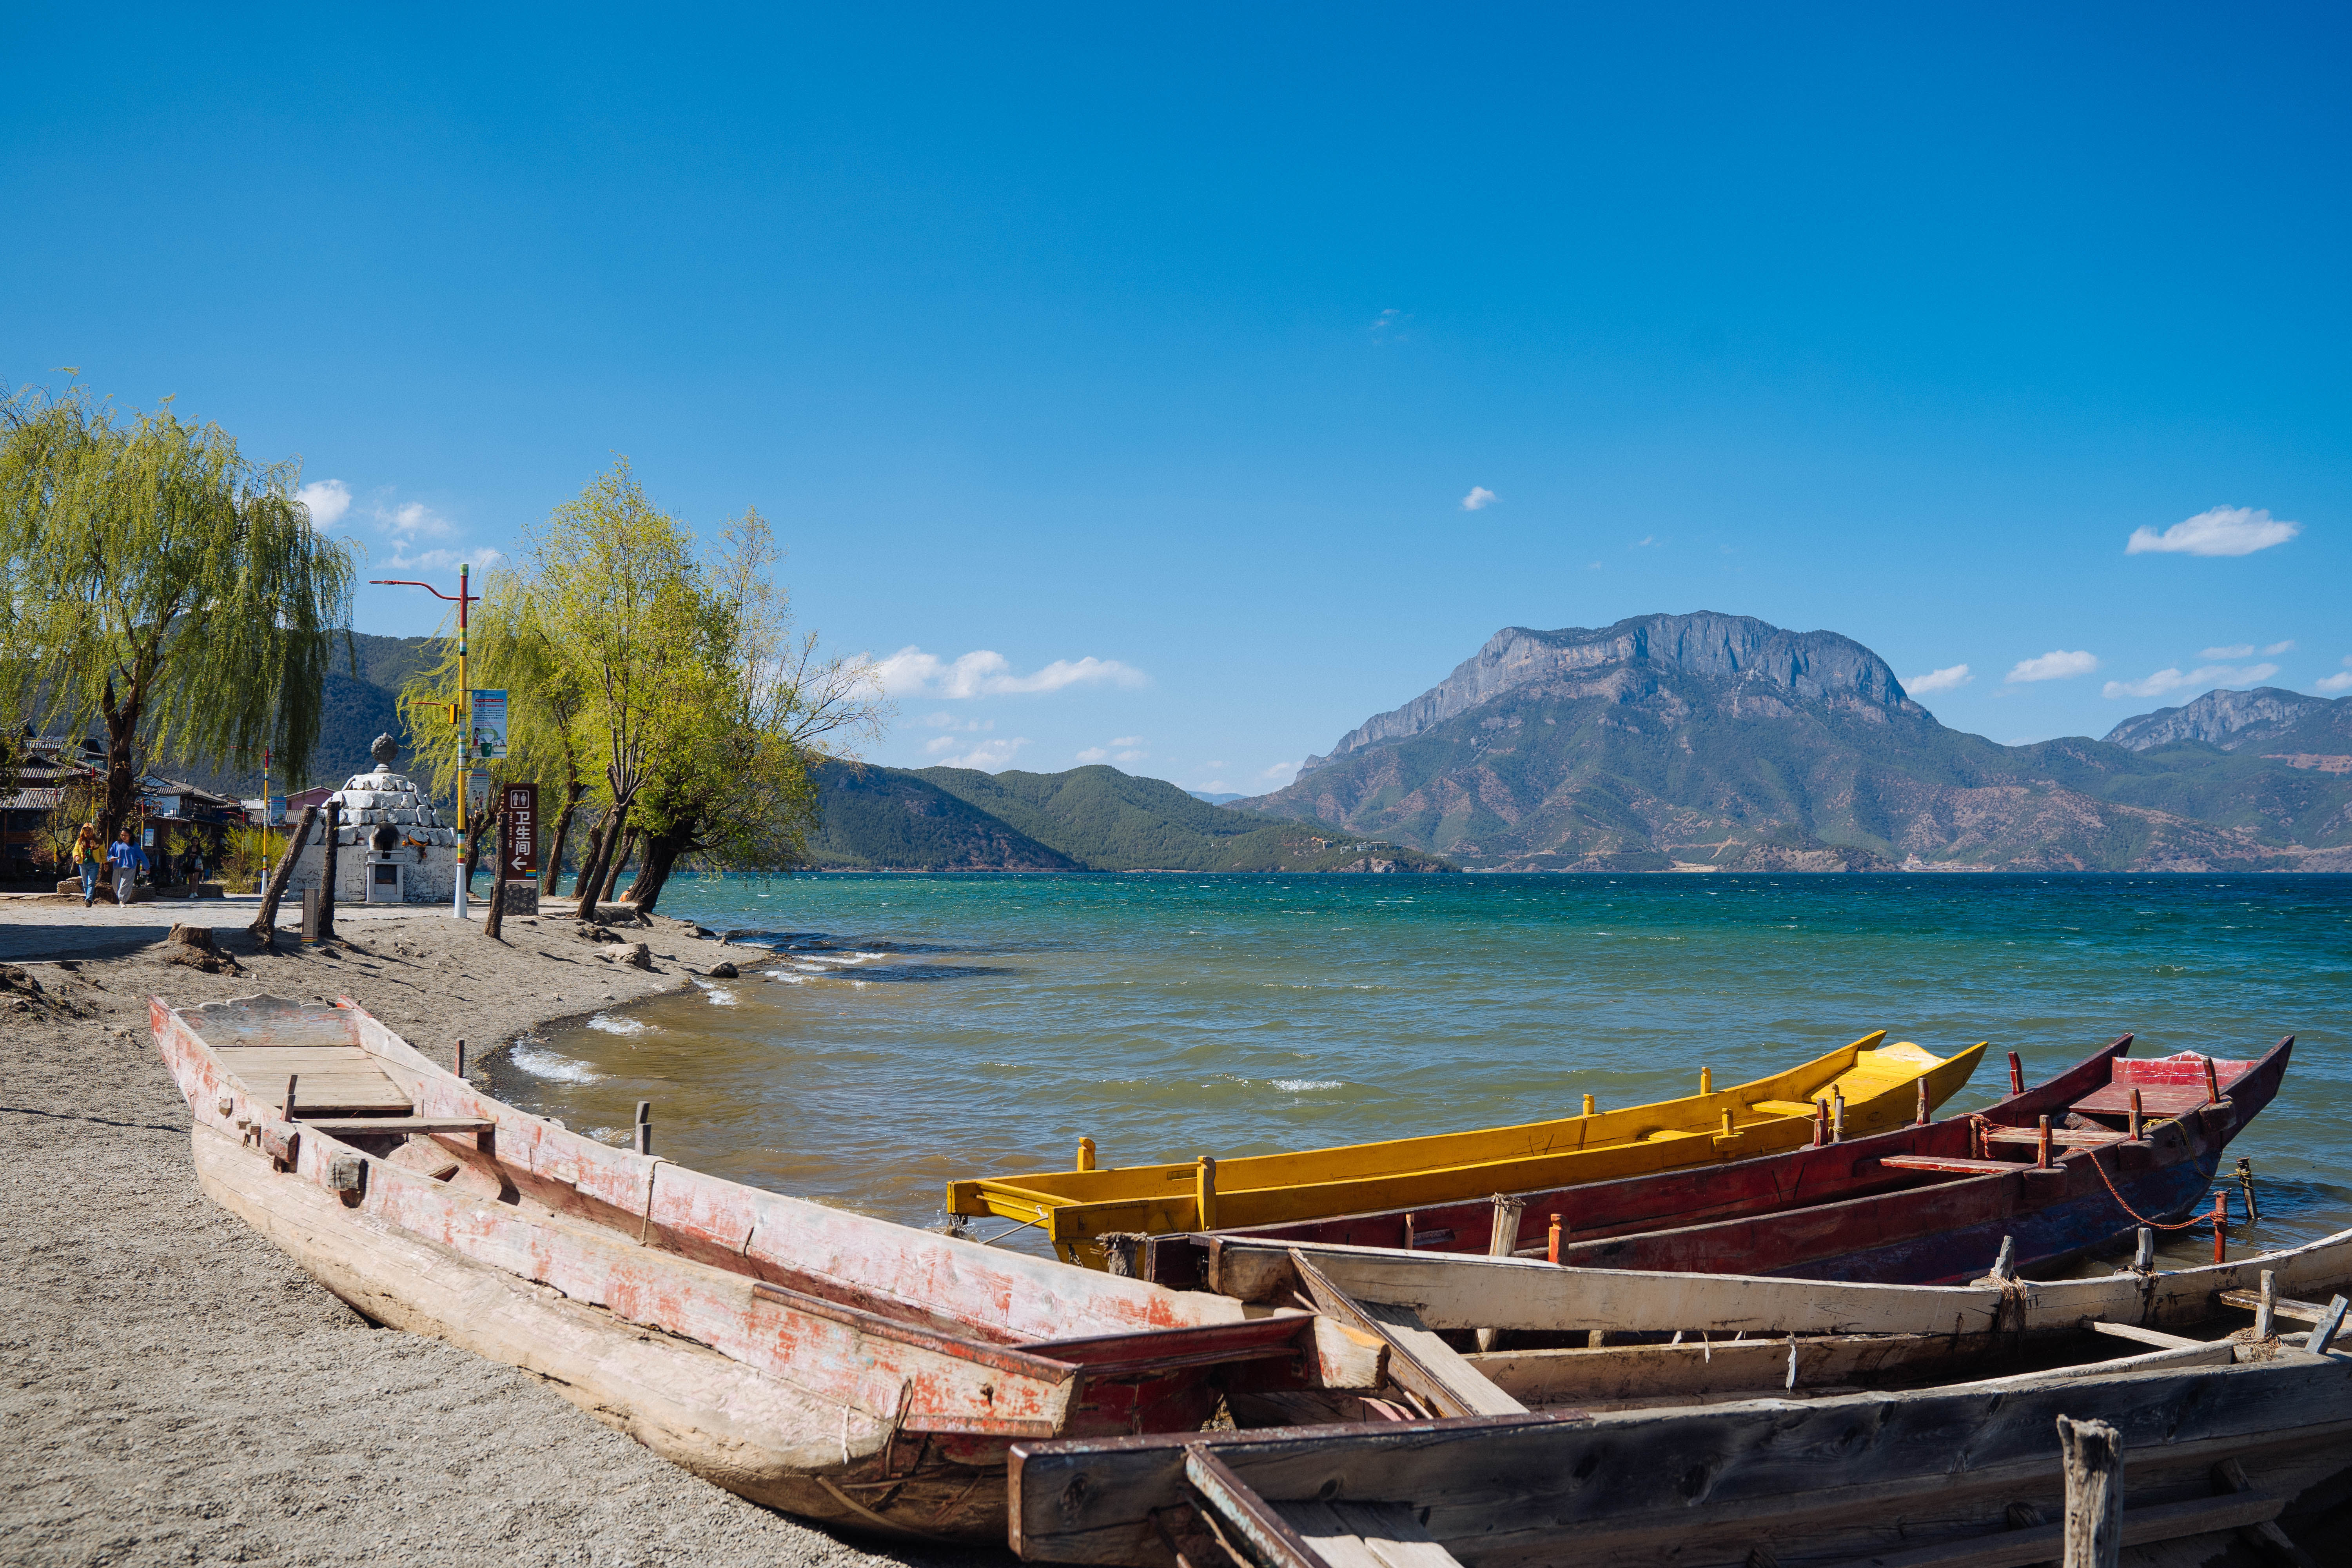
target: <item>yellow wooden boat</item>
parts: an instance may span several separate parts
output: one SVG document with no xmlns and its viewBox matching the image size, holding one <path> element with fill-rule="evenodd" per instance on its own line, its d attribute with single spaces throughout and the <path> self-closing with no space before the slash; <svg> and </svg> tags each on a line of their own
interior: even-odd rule
<svg viewBox="0 0 2352 1568">
<path fill-rule="evenodd" d="M 1583 1114 L 1535 1123 L 1276 1154 L 1105 1169 L 1094 1169 L 1092 1140 L 1082 1140 L 1076 1170 L 991 1177 L 949 1184 L 946 1207 L 952 1215 L 1004 1217 L 1042 1227 L 1065 1260 L 1102 1266 L 1101 1237 L 1119 1233 L 1159 1233 L 1276 1224 L 1628 1177 L 1672 1168 L 1769 1154 L 1812 1142 L 1817 1113 L 1837 1117 L 1846 1137 L 1885 1131 L 1915 1118 L 1921 1101 L 1938 1107 L 1968 1083 L 1986 1047 L 1982 1043 L 1942 1059 L 1908 1042 L 1887 1044 L 1883 1030 L 1788 1071 L 1717 1091 L 1702 1068 L 1697 1095 L 1602 1112 L 1587 1095 Z"/>
</svg>

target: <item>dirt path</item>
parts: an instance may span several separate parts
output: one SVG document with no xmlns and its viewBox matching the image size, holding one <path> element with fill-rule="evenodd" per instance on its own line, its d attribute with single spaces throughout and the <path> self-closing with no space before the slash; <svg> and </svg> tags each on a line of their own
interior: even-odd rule
<svg viewBox="0 0 2352 1568">
<path fill-rule="evenodd" d="M 189 1164 L 189 1115 L 146 1033 L 150 993 L 177 1005 L 260 992 L 310 998 L 349 994 L 443 1063 L 461 1033 L 474 1052 L 548 1020 L 691 983 L 686 973 L 744 952 L 697 939 L 686 923 L 659 920 L 646 931 L 660 973 L 614 968 L 565 921 L 509 921 L 503 949 L 443 911 L 344 920 L 335 949 L 264 955 L 237 930 L 252 908 L 198 906 L 246 973 L 212 975 L 162 961 L 158 943 L 176 911 L 0 899 L 0 960 L 23 966 L 44 994 L 0 988 L 0 1333 L 7 1371 L 0 1394 L 0 1561 L 15 1563 L 820 1564 L 1011 1563 L 988 1552 L 878 1555 L 710 1488 L 597 1423 L 526 1374 L 425 1338 L 371 1327 L 253 1232 L 201 1196 Z"/>
</svg>

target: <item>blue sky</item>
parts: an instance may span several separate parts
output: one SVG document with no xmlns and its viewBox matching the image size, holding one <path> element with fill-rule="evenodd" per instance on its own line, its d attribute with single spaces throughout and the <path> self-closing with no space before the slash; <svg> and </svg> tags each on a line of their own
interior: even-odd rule
<svg viewBox="0 0 2352 1568">
<path fill-rule="evenodd" d="M 1922 696 L 1946 722 L 2006 741 L 2091 732 L 2220 683 L 2352 688 L 2352 421 L 2345 13 L 2307 9 L 1654 9 L 1316 7 L 478 12 L 457 17 L 19 8 L 0 45 L 0 381 L 58 383 L 60 365 L 123 402 L 219 420 L 262 458 L 299 455 L 333 527 L 368 546 L 370 576 L 488 557 L 623 452 L 657 501 L 703 528 L 755 505 L 779 526 L 798 613 L 836 649 L 892 660 L 898 718 L 875 758 L 1055 770 L 1098 757 L 1192 786 L 1258 791 L 1362 720 L 1429 687 L 1501 626 L 1595 626 L 1654 610 L 1716 609 L 1854 636 L 1910 678 L 1958 669 Z M 437 605 L 367 589 L 362 630 L 431 631 Z"/>
</svg>

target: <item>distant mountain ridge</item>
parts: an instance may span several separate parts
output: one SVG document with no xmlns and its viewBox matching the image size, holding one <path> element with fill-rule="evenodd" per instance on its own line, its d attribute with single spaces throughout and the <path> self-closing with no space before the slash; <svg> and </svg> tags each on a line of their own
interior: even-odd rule
<svg viewBox="0 0 2352 1568">
<path fill-rule="evenodd" d="M 2287 749 L 2352 749 L 2352 699 L 2325 699 L 2267 687 L 2247 690 L 2214 689 L 2188 703 L 2126 720 L 2107 734 L 2105 741 L 2138 752 L 2188 741 L 2231 752 L 2276 746 Z"/>
<path fill-rule="evenodd" d="M 2352 705 L 2279 691 L 2220 694 L 2121 726 L 2108 742 L 2076 737 L 2014 748 L 1948 729 L 1906 695 L 1885 660 L 1834 632 L 1789 632 L 1750 617 L 1706 613 L 1637 616 L 1605 628 L 1504 629 L 1434 689 L 1354 730 L 1285 789 L 1241 804 L 1266 815 L 1318 818 L 1492 869 L 2352 869 Z"/>
<path fill-rule="evenodd" d="M 1321 823 L 1256 816 L 1200 801 L 1175 785 L 1097 764 L 1052 774 L 1011 771 L 994 775 L 954 767 L 908 770 L 828 761 L 817 769 L 822 820 L 809 845 L 812 864 L 832 869 L 963 871 L 1397 871 L 1456 869 L 1433 856 L 1391 845 L 1364 843 L 1361 837 Z"/>
<path fill-rule="evenodd" d="M 1505 627 L 1437 687 L 1396 710 L 1376 716 L 1341 739 L 1328 756 L 1308 756 L 1302 773 L 1381 742 L 1412 737 L 1507 692 L 1576 680 L 1612 666 L 1643 665 L 1724 681 L 1733 692 L 1793 696 L 1917 715 L 1925 711 L 1906 697 L 1889 666 L 1865 647 L 1832 632 L 1792 633 L 1751 617 L 1702 612 L 1686 616 L 1655 615 L 1629 618 L 1602 629 L 1568 628 L 1548 632 Z"/>
</svg>

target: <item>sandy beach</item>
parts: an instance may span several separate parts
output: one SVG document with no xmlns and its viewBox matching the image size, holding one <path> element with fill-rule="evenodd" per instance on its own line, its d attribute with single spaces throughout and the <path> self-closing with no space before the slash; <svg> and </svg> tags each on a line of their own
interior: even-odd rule
<svg viewBox="0 0 2352 1568">
<path fill-rule="evenodd" d="M 260 992 L 311 999 L 349 995 L 445 1065 L 461 1035 L 474 1058 L 538 1025 L 692 984 L 691 973 L 747 953 L 669 919 L 624 935 L 650 944 L 652 973 L 607 963 L 569 918 L 509 919 L 499 942 L 444 910 L 338 911 L 338 942 L 305 948 L 287 925 L 272 955 L 247 933 L 253 900 L 82 909 L 77 899 L 0 896 L 0 1121 L 11 1146 L 0 1177 L 6 1205 L 0 1302 L 10 1373 L 0 1408 L 9 1462 L 0 1498 L 0 1561 L 26 1563 L 354 1563 L 726 1564 L 1010 1562 L 986 1552 L 875 1553 L 711 1488 L 604 1426 L 525 1373 L 432 1340 L 370 1325 L 197 1189 L 189 1161 L 189 1115 L 148 1036 L 148 996 L 181 1005 Z M 243 972 L 211 973 L 164 960 L 173 921 L 207 926 Z"/>
</svg>

